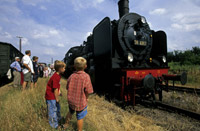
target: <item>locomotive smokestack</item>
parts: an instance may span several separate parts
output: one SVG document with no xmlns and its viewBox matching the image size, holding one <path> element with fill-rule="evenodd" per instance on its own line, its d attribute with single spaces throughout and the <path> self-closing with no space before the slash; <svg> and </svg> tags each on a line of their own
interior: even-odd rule
<svg viewBox="0 0 200 131">
<path fill-rule="evenodd" d="M 118 4 L 119 10 L 119 16 L 120 18 L 124 15 L 128 13 L 129 13 L 129 0 L 119 0 Z"/>
</svg>

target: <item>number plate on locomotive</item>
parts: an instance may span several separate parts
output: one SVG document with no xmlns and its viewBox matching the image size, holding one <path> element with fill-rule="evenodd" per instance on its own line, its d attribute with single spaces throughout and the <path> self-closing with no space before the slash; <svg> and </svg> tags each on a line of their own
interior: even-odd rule
<svg viewBox="0 0 200 131">
<path fill-rule="evenodd" d="M 142 41 L 134 40 L 134 45 L 145 46 L 147 45 L 147 42 L 146 41 Z"/>
</svg>

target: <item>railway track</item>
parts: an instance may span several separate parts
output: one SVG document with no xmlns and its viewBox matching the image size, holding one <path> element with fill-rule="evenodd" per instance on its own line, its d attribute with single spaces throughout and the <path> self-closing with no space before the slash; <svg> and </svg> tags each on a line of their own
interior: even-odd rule
<svg viewBox="0 0 200 131">
<path fill-rule="evenodd" d="M 172 91 L 184 92 L 188 93 L 192 93 L 200 95 L 200 89 L 192 88 L 187 87 L 173 86 L 168 86 L 168 89 Z"/>
<path fill-rule="evenodd" d="M 170 112 L 178 113 L 178 114 L 190 117 L 197 120 L 200 120 L 200 114 L 195 112 L 184 109 L 174 106 L 164 103 L 163 103 L 159 101 L 155 101 L 141 100 L 140 104 L 144 106 L 152 106 L 157 108 L 163 110 Z"/>
</svg>

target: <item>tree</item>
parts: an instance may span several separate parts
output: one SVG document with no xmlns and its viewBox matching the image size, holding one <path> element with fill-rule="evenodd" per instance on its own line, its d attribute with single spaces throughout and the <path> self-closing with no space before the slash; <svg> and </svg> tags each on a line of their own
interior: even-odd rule
<svg viewBox="0 0 200 131">
<path fill-rule="evenodd" d="M 200 48 L 198 47 L 192 47 L 192 52 L 196 55 L 200 55 Z"/>
<path fill-rule="evenodd" d="M 189 65 L 193 64 L 196 65 L 200 65 L 200 48 L 198 47 L 194 47 L 190 50 L 183 51 L 177 50 L 176 50 L 172 52 L 168 52 L 168 62 L 180 62 L 181 65 Z"/>
</svg>

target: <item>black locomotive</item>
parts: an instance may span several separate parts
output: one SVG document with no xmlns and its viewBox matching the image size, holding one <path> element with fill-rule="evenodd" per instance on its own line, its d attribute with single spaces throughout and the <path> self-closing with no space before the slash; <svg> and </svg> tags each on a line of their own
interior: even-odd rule
<svg viewBox="0 0 200 131">
<path fill-rule="evenodd" d="M 165 31 L 157 31 L 151 30 L 147 21 L 145 17 L 135 13 L 129 13 L 129 0 L 120 0 L 118 3 L 119 9 L 119 13 L 120 19 L 111 21 L 109 17 L 104 18 L 93 30 L 93 32 L 81 46 L 72 47 L 66 54 L 64 60 L 67 65 L 66 75 L 68 76 L 72 73 L 73 69 L 73 63 L 75 58 L 81 56 L 87 59 L 88 63 L 88 67 L 87 71 L 90 75 L 96 91 L 113 97 L 118 98 L 124 101 L 133 101 L 135 104 L 135 97 L 137 93 L 141 97 L 150 97 L 155 99 L 155 94 L 159 92 L 160 100 L 162 100 L 162 86 L 164 81 L 166 86 L 168 84 L 168 80 L 173 80 L 178 77 L 179 78 L 175 80 L 180 80 L 182 78 L 184 84 L 187 78 L 185 74 L 181 76 L 175 75 L 168 77 L 168 68 L 169 70 L 167 59 L 167 39 Z"/>
</svg>

